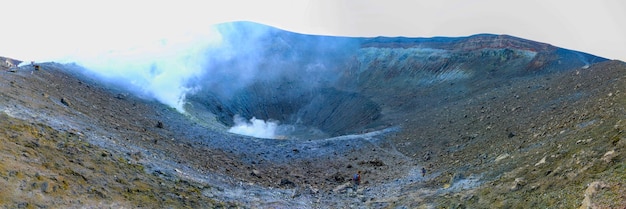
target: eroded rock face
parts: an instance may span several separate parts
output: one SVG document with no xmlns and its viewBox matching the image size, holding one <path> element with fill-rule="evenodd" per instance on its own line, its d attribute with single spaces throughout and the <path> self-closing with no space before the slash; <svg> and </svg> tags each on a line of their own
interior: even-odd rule
<svg viewBox="0 0 626 209">
<path fill-rule="evenodd" d="M 254 117 L 265 120 L 277 120 L 284 124 L 296 124 L 321 130 L 329 137 L 361 132 L 388 126 L 393 123 L 387 115 L 400 114 L 399 110 L 417 105 L 432 104 L 433 95 L 448 94 L 452 99 L 473 91 L 479 84 L 498 85 L 499 79 L 538 75 L 566 70 L 585 68 L 592 64 L 606 59 L 583 53 L 564 49 L 545 44 L 505 35 L 483 34 L 458 38 L 391 38 L 387 37 L 369 38 L 355 38 L 316 36 L 297 34 L 251 23 L 240 22 L 224 25 L 221 29 L 225 35 L 225 47 L 211 53 L 206 69 L 211 73 L 197 82 L 200 90 L 188 96 L 187 110 L 197 117 L 209 121 L 217 121 L 225 126 L 233 126 L 233 116 L 238 115 L 248 119 Z M 434 91 L 422 92 L 433 85 L 448 85 Z M 392 95 L 406 95 L 401 100 Z"/>
</svg>

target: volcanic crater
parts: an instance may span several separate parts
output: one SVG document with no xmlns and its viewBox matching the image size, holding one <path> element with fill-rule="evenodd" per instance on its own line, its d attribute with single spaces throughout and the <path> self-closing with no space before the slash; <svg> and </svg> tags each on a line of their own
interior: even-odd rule
<svg viewBox="0 0 626 209">
<path fill-rule="evenodd" d="M 187 83 L 194 90 L 185 95 L 183 113 L 110 81 L 102 81 L 75 64 L 41 63 L 2 70 L 0 78 L 3 137 L 7 146 L 22 153 L 4 150 L 0 184 L 21 191 L 14 194 L 0 193 L 0 203 L 9 207 L 31 205 L 41 206 L 152 207 L 218 207 L 303 208 L 488 207 L 497 206 L 578 207 L 584 196 L 585 185 L 593 181 L 607 189 L 593 193 L 597 204 L 626 204 L 621 198 L 626 188 L 618 182 L 626 174 L 614 171 L 624 167 L 624 95 L 626 63 L 506 35 L 481 34 L 465 37 L 406 38 L 402 37 L 352 38 L 297 34 L 249 22 L 221 24 L 218 29 L 229 32 L 224 47 L 207 50 L 203 74 Z M 276 138 L 265 139 L 228 133 L 237 116 L 247 119 L 254 118 L 280 123 Z M 353 183 L 352 176 L 359 171 L 362 176 L 360 184 Z M 81 194 L 71 201 L 70 194 Z"/>
</svg>

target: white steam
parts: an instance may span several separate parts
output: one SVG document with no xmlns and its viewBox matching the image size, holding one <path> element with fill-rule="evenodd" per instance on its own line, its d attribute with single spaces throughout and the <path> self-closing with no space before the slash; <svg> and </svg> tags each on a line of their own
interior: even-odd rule
<svg viewBox="0 0 626 209">
<path fill-rule="evenodd" d="M 266 46 L 257 42 L 259 38 L 267 35 L 268 27 L 260 25 L 248 24 L 244 28 L 235 23 L 202 26 L 192 30 L 168 33 L 157 38 L 148 38 L 131 43 L 115 43 L 98 50 L 79 50 L 53 60 L 62 63 L 75 63 L 87 69 L 90 75 L 94 75 L 102 79 L 113 82 L 136 94 L 155 99 L 180 111 L 185 112 L 183 107 L 186 95 L 202 88 L 210 87 L 215 91 L 228 94 L 244 87 L 257 77 L 258 63 L 264 57 L 256 52 Z M 240 56 L 246 53 L 245 62 L 232 62 Z"/>
<path fill-rule="evenodd" d="M 342 63 L 339 58 L 354 47 L 344 39 L 338 41 L 328 37 L 319 37 L 315 38 L 285 34 L 277 35 L 280 30 L 267 26 L 249 22 L 233 22 L 214 25 L 196 24 L 189 29 L 184 21 L 173 25 L 163 25 L 139 36 L 128 30 L 112 30 L 113 35 L 104 36 L 100 33 L 90 32 L 77 36 L 71 47 L 61 44 L 56 48 L 69 50 L 58 56 L 49 56 L 35 62 L 52 61 L 63 63 L 74 63 L 85 69 L 84 74 L 117 86 L 141 97 L 153 99 L 184 112 L 185 97 L 197 93 L 212 93 L 226 102 L 242 90 L 253 84 L 263 82 L 272 82 L 277 79 L 289 79 L 299 88 L 315 89 L 322 82 L 331 82 L 339 75 L 333 71 L 334 63 Z M 50 47 L 41 47 L 42 51 L 55 51 L 45 49 Z"/>
<path fill-rule="evenodd" d="M 276 138 L 276 130 L 278 126 L 278 122 L 260 120 L 254 117 L 248 121 L 244 118 L 236 114 L 234 118 L 235 125 L 229 129 L 229 132 L 237 134 L 245 135 L 260 138 L 265 138 L 272 139 Z"/>
<path fill-rule="evenodd" d="M 57 60 L 66 63 L 73 62 L 92 72 L 97 76 L 109 80 L 115 80 L 117 85 L 122 85 L 134 93 L 151 97 L 184 113 L 183 104 L 185 95 L 194 88 L 187 85 L 189 80 L 200 77 L 205 73 L 203 67 L 206 61 L 205 54 L 211 50 L 219 47 L 222 41 L 222 35 L 214 28 L 205 28 L 204 32 L 184 33 L 162 38 L 158 40 L 152 39 L 137 42 L 129 46 L 120 46 L 112 45 L 108 50 L 88 51 L 81 53 L 74 53 Z"/>
</svg>

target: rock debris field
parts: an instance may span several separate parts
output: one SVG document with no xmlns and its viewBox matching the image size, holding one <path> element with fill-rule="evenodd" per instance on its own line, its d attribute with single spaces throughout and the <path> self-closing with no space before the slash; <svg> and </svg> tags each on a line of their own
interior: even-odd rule
<svg viewBox="0 0 626 209">
<path fill-rule="evenodd" d="M 215 82 L 197 81 L 201 89 L 186 95 L 183 112 L 109 81 L 97 79 L 76 64 L 40 63 L 0 68 L 0 208 L 578 208 L 620 208 L 626 206 L 626 138 L 626 63 L 509 36 L 485 34 L 460 38 L 348 38 L 304 35 L 268 28 L 269 35 L 251 39 L 265 43 L 262 53 L 266 55 L 257 65 L 260 72 L 270 73 L 279 66 L 282 70 L 274 75 L 253 80 L 242 86 L 225 86 Z M 248 119 L 253 117 L 278 123 L 276 138 L 258 138 L 229 133 L 236 115 Z M 215 64 L 212 68 L 244 68 L 239 63 L 250 57 L 243 52 L 238 57 Z M 221 81 L 231 76 L 225 71 L 213 71 Z M 361 182 L 357 185 L 351 177 L 361 171 Z M 334 43 L 312 50 L 309 44 Z M 242 22 L 238 27 L 262 27 Z M 313 63 L 324 67 L 303 69 Z M 331 54 L 330 58 L 318 59 L 320 54 Z"/>
</svg>

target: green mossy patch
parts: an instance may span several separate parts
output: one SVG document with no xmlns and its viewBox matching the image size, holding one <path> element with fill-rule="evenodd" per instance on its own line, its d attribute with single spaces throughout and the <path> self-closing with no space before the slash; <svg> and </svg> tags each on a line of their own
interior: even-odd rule
<svg viewBox="0 0 626 209">
<path fill-rule="evenodd" d="M 0 184 L 4 189 L 0 190 L 0 205 L 11 207 L 24 207 L 28 208 L 102 205 L 130 207 L 160 208 L 164 207 L 181 208 L 210 208 L 230 205 L 207 198 L 202 195 L 198 188 L 203 186 L 187 182 L 175 181 L 168 181 L 144 172 L 144 166 L 138 163 L 131 163 L 123 156 L 91 145 L 82 140 L 79 136 L 70 132 L 56 130 L 46 125 L 27 123 L 0 112 L 0 138 L 7 139 L 0 142 L 2 161 L 0 165 Z"/>
</svg>

